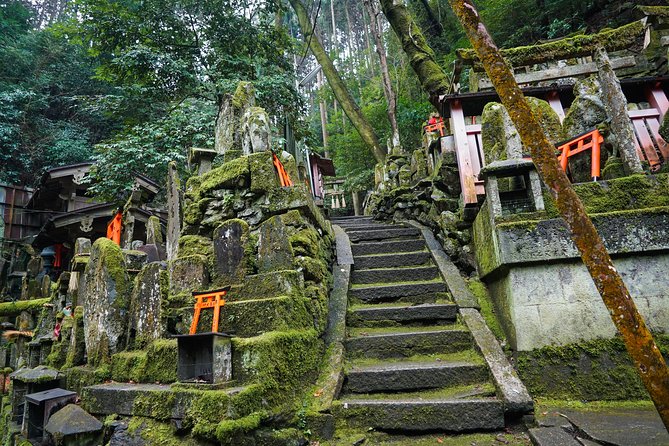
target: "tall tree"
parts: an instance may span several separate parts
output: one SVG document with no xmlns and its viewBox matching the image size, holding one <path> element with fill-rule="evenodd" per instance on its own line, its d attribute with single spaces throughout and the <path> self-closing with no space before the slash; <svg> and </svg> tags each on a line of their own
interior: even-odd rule
<svg viewBox="0 0 669 446">
<path fill-rule="evenodd" d="M 565 173 L 559 166 L 555 153 L 555 149 L 548 139 L 515 80 L 512 72 L 488 32 L 471 0 L 450 0 L 450 4 L 463 26 L 475 50 L 503 103 L 507 109 L 524 145 L 529 148 L 540 175 L 556 202 L 559 212 L 569 228 L 573 240 L 609 312 L 613 322 L 622 336 L 625 345 L 638 370 L 639 374 L 665 425 L 669 430 L 669 371 L 664 359 L 621 277 L 618 273 L 602 241 L 578 196 L 572 187 Z"/>
<path fill-rule="evenodd" d="M 428 94 L 433 105 L 438 108 L 439 96 L 449 92 L 449 81 L 444 71 L 436 61 L 434 53 L 428 44 L 421 31 L 411 15 L 403 1 L 391 0 L 381 0 L 382 10 L 399 39 L 412 67 L 419 79 L 423 88 Z"/>
<path fill-rule="evenodd" d="M 324 49 L 318 35 L 315 31 L 306 8 L 301 0 L 289 0 L 297 16 L 303 36 L 305 42 L 311 50 L 321 67 L 335 96 L 339 102 L 347 116 L 371 151 L 378 162 L 384 162 L 385 158 L 385 152 L 381 147 L 375 131 L 362 112 L 350 93 L 346 85 L 340 76 L 332 61 Z"/>
<path fill-rule="evenodd" d="M 377 5 L 376 0 L 364 0 L 364 4 L 370 17 L 371 31 L 375 41 L 376 49 L 379 58 L 381 71 L 384 95 L 388 104 L 387 112 L 391 128 L 391 140 L 390 146 L 393 151 L 401 151 L 399 130 L 396 117 L 397 113 L 397 99 L 392 84 L 388 67 L 386 52 L 382 39 L 381 30 L 379 19 L 380 12 Z"/>
</svg>

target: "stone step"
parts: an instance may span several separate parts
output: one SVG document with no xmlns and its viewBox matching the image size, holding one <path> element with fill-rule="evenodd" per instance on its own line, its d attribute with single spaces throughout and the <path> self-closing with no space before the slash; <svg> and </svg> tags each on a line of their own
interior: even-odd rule
<svg viewBox="0 0 669 446">
<path fill-rule="evenodd" d="M 339 222 L 362 221 L 372 221 L 374 217 L 370 216 L 343 216 L 339 217 L 333 217 L 329 220 L 333 223 L 339 224 Z"/>
<path fill-rule="evenodd" d="M 361 256 L 375 254 L 383 254 L 409 252 L 413 252 L 420 251 L 425 249 L 425 243 L 423 239 L 418 238 L 411 240 L 388 241 L 384 242 L 369 242 L 355 243 L 351 245 L 353 256 Z"/>
<path fill-rule="evenodd" d="M 361 231 L 370 231 L 392 229 L 405 229 L 406 227 L 399 225 L 392 225 L 380 223 L 370 223 L 366 224 L 357 224 L 345 225 L 341 227 L 348 233 L 350 232 Z"/>
<path fill-rule="evenodd" d="M 169 385 L 122 383 L 112 383 L 114 382 L 85 387 L 82 392 L 82 402 L 83 408 L 92 414 L 98 416 L 115 414 L 126 416 L 154 417 L 155 407 L 151 404 L 135 404 L 136 399 L 153 401 L 160 400 L 166 401 L 163 410 L 168 410 L 172 419 L 182 419 L 193 400 L 197 398 L 198 394 L 184 389 L 174 389 Z M 243 391 L 243 386 L 225 389 L 225 393 L 231 396 Z"/>
<path fill-rule="evenodd" d="M 417 228 L 394 227 L 389 229 L 349 231 L 347 233 L 351 242 L 383 240 L 412 237 L 416 237 L 420 236 L 420 232 Z"/>
<path fill-rule="evenodd" d="M 456 328 L 433 327 L 422 330 L 409 330 L 403 326 L 402 331 L 380 331 L 372 329 L 366 331 L 360 329 L 345 341 L 347 354 L 351 357 L 384 358 L 397 358 L 408 357 L 419 354 L 450 353 L 466 350 L 472 348 L 472 337 L 470 332 L 464 329 Z"/>
<path fill-rule="evenodd" d="M 380 430 L 410 432 L 438 431 L 443 432 L 458 432 L 480 430 L 492 430 L 504 428 L 504 410 L 502 402 L 494 398 L 486 399 L 452 400 L 445 399 L 423 400 L 403 400 L 398 398 L 389 400 L 341 400 L 333 408 L 336 415 L 346 418 L 350 425 L 360 427 L 374 428 Z"/>
<path fill-rule="evenodd" d="M 347 325 L 352 327 L 364 325 L 371 322 L 377 324 L 383 321 L 387 321 L 403 323 L 432 322 L 452 322 L 456 320 L 458 310 L 456 304 L 419 304 L 421 305 L 403 306 L 390 306 L 372 305 L 351 309 L 347 315 Z"/>
<path fill-rule="evenodd" d="M 429 281 L 439 278 L 439 269 L 435 266 L 424 266 L 422 267 L 396 268 L 355 269 L 352 273 L 351 278 L 351 282 L 355 284 L 389 283 L 396 282 L 423 281 Z"/>
<path fill-rule="evenodd" d="M 446 291 L 446 286 L 444 282 L 440 281 L 431 281 L 429 282 L 417 282 L 406 284 L 395 284 L 379 286 L 372 286 L 352 287 L 349 291 L 348 296 L 366 303 L 390 302 L 409 297 L 432 294 Z"/>
<path fill-rule="evenodd" d="M 463 361 L 451 362 L 447 361 L 441 362 L 432 361 L 430 362 L 405 362 L 387 363 L 378 365 L 352 368 L 346 375 L 346 380 L 344 386 L 344 391 L 354 393 L 365 393 L 411 391 L 472 384 L 490 379 L 486 365 Z"/>
<path fill-rule="evenodd" d="M 399 253 L 359 256 L 354 256 L 355 269 L 385 268 L 400 267 L 416 266 L 428 264 L 431 260 L 431 256 L 429 252 L 425 251 L 419 251 L 417 252 Z"/>
</svg>

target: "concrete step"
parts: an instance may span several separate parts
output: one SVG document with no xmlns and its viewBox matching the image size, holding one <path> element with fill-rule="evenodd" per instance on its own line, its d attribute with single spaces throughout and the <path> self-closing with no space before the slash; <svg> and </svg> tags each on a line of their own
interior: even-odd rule
<svg viewBox="0 0 669 446">
<path fill-rule="evenodd" d="M 471 384 L 486 381 L 489 377 L 488 371 L 485 365 L 462 361 L 454 362 L 446 361 L 442 362 L 433 361 L 429 362 L 398 362 L 362 367 L 354 367 L 347 372 L 344 387 L 344 392 L 361 393 L 391 392 L 404 391 L 413 391 Z"/>
<path fill-rule="evenodd" d="M 351 281 L 354 284 L 390 283 L 395 282 L 424 281 L 434 280 L 439 277 L 439 269 L 435 266 L 423 266 L 422 267 L 392 268 L 357 269 L 352 272 Z"/>
<path fill-rule="evenodd" d="M 408 357 L 419 354 L 446 353 L 452 353 L 472 348 L 472 337 L 470 332 L 464 329 L 457 328 L 431 327 L 419 330 L 412 330 L 402 327 L 399 331 L 395 330 L 360 329 L 350 330 L 351 336 L 345 342 L 347 354 L 351 357 L 384 358 L 397 358 Z"/>
<path fill-rule="evenodd" d="M 420 232 L 417 228 L 393 227 L 389 229 L 367 230 L 351 230 L 347 232 L 349 239 L 352 243 L 363 241 L 373 241 L 393 239 L 399 238 L 416 237 L 420 236 Z"/>
<path fill-rule="evenodd" d="M 403 306 L 392 306 L 372 305 L 351 309 L 347 315 L 347 325 L 353 327 L 359 327 L 371 323 L 377 324 L 384 321 L 402 323 L 439 322 L 452 322 L 456 320 L 458 310 L 456 304 L 419 304 L 421 305 Z"/>
<path fill-rule="evenodd" d="M 431 256 L 429 252 L 425 251 L 417 251 L 419 252 L 397 253 L 383 254 L 377 255 L 355 256 L 354 255 L 355 269 L 386 268 L 416 266 L 428 264 L 431 260 Z"/>
<path fill-rule="evenodd" d="M 429 282 L 417 282 L 406 284 L 394 284 L 379 286 L 370 286 L 352 287 L 349 291 L 348 296 L 366 303 L 390 302 L 413 296 L 427 295 L 433 293 L 446 292 L 446 286 L 444 282 L 440 281 L 433 281 Z"/>
<path fill-rule="evenodd" d="M 424 400 L 403 400 L 398 398 L 390 400 L 341 400 L 333 408 L 335 415 L 346 418 L 349 424 L 353 426 L 374 428 L 380 430 L 411 432 L 437 431 L 446 432 L 456 432 L 500 429 L 504 427 L 504 411 L 502 402 L 494 398 L 488 399 L 453 400 L 444 399 Z"/>
<path fill-rule="evenodd" d="M 423 239 L 418 238 L 411 240 L 388 241 L 384 242 L 367 242 L 355 243 L 351 245 L 353 256 L 359 256 L 377 254 L 411 252 L 420 251 L 425 249 L 425 243 Z"/>
</svg>

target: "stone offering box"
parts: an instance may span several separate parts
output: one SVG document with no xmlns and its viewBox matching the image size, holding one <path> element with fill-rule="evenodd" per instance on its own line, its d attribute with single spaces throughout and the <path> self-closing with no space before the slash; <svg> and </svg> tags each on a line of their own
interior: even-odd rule
<svg viewBox="0 0 669 446">
<path fill-rule="evenodd" d="M 178 350 L 178 364 L 177 375 L 179 382 L 187 383 L 218 384 L 230 381 L 232 377 L 231 335 L 215 332 L 209 332 L 189 335 L 176 335 Z"/>
<path fill-rule="evenodd" d="M 44 428 L 49 420 L 50 416 L 61 408 L 76 401 L 77 393 L 60 388 L 56 388 L 40 392 L 29 394 L 25 396 L 26 403 L 22 431 L 28 440 L 42 442 L 44 435 Z"/>
</svg>

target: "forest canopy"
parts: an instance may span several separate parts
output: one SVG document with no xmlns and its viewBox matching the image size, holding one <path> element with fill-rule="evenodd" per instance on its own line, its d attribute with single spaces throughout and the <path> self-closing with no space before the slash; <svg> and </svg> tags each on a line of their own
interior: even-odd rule
<svg viewBox="0 0 669 446">
<path fill-rule="evenodd" d="M 0 7 L 0 164 L 0 182 L 35 186 L 45 169 L 88 160 L 96 161 L 93 192 L 105 199 L 123 201 L 131 186 L 132 171 L 139 171 L 162 183 L 168 160 L 176 160 L 185 171 L 188 150 L 192 147 L 212 147 L 214 122 L 220 101 L 241 80 L 254 82 L 258 103 L 269 111 L 276 134 L 280 135 L 287 119 L 296 130 L 296 136 L 313 150 L 323 153 L 326 148 L 347 188 L 361 190 L 372 184 L 375 159 L 336 101 L 326 81 L 300 83 L 317 65 L 305 44 L 294 13 L 287 2 L 279 0 L 75 0 L 6 1 Z M 324 47 L 348 89 L 384 147 L 391 134 L 381 72 L 370 27 L 372 18 L 361 2 L 349 0 L 311 0 L 304 3 Z M 481 0 L 476 2 L 496 41 L 506 48 L 629 22 L 635 6 L 622 1 L 530 0 Z M 433 110 L 392 30 L 381 14 L 377 19 L 387 61 L 390 82 L 397 97 L 396 118 L 402 148 L 412 150 L 420 144 L 420 125 Z M 446 0 L 410 0 L 406 3 L 447 75 L 452 71 L 456 48 L 470 46 Z"/>
</svg>

